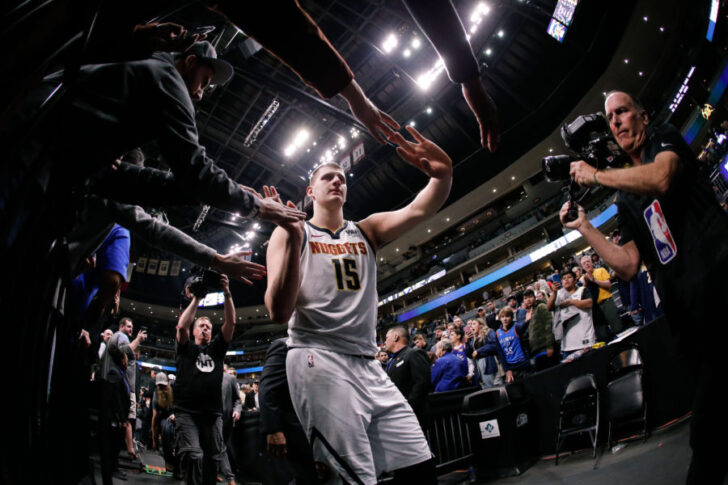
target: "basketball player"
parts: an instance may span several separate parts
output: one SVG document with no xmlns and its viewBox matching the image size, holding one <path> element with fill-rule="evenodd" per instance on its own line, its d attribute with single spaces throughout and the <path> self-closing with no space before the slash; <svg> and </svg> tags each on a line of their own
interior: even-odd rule
<svg viewBox="0 0 728 485">
<path fill-rule="evenodd" d="M 273 321 L 289 324 L 287 374 L 293 404 L 318 460 L 327 462 L 347 483 L 375 484 L 381 471 L 394 471 L 396 483 L 437 483 L 434 462 L 426 440 L 413 411 L 374 357 L 376 350 L 375 335 L 377 304 L 375 251 L 436 213 L 449 196 L 452 179 L 452 161 L 442 149 L 408 125 L 415 142 L 409 142 L 399 133 L 390 136 L 389 140 L 398 145 L 397 154 L 430 177 L 430 181 L 409 205 L 396 211 L 374 214 L 357 223 L 343 219 L 343 207 L 347 194 L 346 175 L 335 163 L 322 164 L 312 173 L 307 193 L 313 200 L 313 217 L 305 223 L 283 224 L 273 231 L 267 252 L 268 280 L 265 302 Z M 275 189 L 264 188 L 267 196 L 276 197 Z"/>
</svg>

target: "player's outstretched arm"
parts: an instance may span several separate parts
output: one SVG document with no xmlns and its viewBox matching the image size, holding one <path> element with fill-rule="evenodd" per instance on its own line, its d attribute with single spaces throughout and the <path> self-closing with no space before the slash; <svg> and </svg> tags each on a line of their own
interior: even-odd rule
<svg viewBox="0 0 728 485">
<path fill-rule="evenodd" d="M 303 243 L 304 227 L 302 222 L 281 224 L 272 232 L 267 251 L 267 267 L 268 283 L 265 295 L 265 303 L 271 319 L 276 323 L 283 324 L 287 323 L 294 310 L 300 285 L 300 257 Z M 264 187 L 266 199 L 274 200 L 283 205 L 274 187 Z M 295 208 L 294 204 L 289 201 L 286 206 Z"/>
<path fill-rule="evenodd" d="M 389 139 L 398 145 L 397 152 L 400 157 L 417 168 L 430 177 L 429 183 L 415 198 L 410 204 L 396 211 L 373 214 L 360 222 L 360 226 L 377 248 L 402 235 L 419 223 L 435 214 L 442 206 L 449 195 L 452 182 L 452 160 L 439 146 L 424 137 L 411 125 L 406 128 L 417 141 L 409 142 L 398 132 Z"/>
</svg>

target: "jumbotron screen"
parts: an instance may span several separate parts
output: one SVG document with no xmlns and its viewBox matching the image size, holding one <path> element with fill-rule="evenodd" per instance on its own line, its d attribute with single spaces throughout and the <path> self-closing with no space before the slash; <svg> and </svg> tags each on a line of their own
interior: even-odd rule
<svg viewBox="0 0 728 485">
<path fill-rule="evenodd" d="M 224 292 L 212 292 L 214 293 L 209 293 L 202 299 L 198 305 L 198 308 L 207 307 L 211 307 L 218 306 L 224 304 Z"/>
</svg>

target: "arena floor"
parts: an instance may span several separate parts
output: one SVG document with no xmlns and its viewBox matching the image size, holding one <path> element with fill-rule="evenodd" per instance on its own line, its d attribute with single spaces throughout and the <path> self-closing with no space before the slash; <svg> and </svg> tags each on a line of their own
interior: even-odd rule
<svg viewBox="0 0 728 485">
<path fill-rule="evenodd" d="M 553 459 L 545 459 L 540 461 L 520 476 L 488 481 L 480 481 L 474 482 L 504 485 L 554 485 L 559 484 L 620 485 L 647 485 L 651 484 L 668 485 L 684 483 L 690 458 L 689 437 L 689 419 L 670 427 L 653 433 L 645 443 L 640 440 L 631 442 L 615 453 L 604 453 L 603 447 L 595 461 L 588 451 L 571 455 L 562 455 L 558 466 L 554 465 Z M 114 484 L 172 484 L 183 483 L 170 478 L 128 471 L 128 481 L 124 482 L 114 479 Z M 442 485 L 457 485 L 469 483 L 467 471 L 457 471 L 439 478 Z M 155 454 L 144 454 L 144 461 L 151 464 L 161 464 L 161 458 Z M 253 485 L 260 481 L 249 481 L 240 476 L 237 481 L 241 485 Z M 97 483 L 101 483 L 100 475 L 97 470 Z"/>
</svg>

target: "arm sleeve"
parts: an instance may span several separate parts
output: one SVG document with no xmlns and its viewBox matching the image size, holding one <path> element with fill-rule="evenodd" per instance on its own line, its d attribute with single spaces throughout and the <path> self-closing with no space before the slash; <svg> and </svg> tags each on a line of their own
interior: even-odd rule
<svg viewBox="0 0 728 485">
<path fill-rule="evenodd" d="M 107 208 L 110 216 L 113 220 L 131 231 L 153 246 L 169 251 L 198 265 L 208 267 L 217 253 L 215 250 L 199 242 L 173 226 L 164 223 L 154 218 L 140 207 L 111 201 L 101 201 Z"/>
<path fill-rule="evenodd" d="M 285 363 L 287 351 L 285 343 L 275 342 L 270 347 L 264 363 L 264 367 L 259 384 L 259 397 L 261 428 L 262 434 L 270 434 L 283 431 L 284 427 L 284 412 L 290 402 L 290 397 L 287 384 Z"/>
<path fill-rule="evenodd" d="M 547 348 L 554 348 L 555 343 L 555 339 L 552 328 L 553 328 L 553 318 L 551 312 L 548 311 L 545 304 L 541 304 L 536 307 L 535 314 L 533 318 L 539 326 L 543 327 L 543 332 L 547 337 Z"/>
<path fill-rule="evenodd" d="M 99 179 L 95 183 L 90 189 L 96 194 L 102 197 L 130 204 L 156 207 L 174 205 L 195 205 L 199 203 L 194 194 L 184 190 L 178 184 L 173 174 L 169 172 L 147 167 L 141 167 L 123 161 L 116 170 L 109 170 Z"/>
<path fill-rule="evenodd" d="M 171 167 L 180 190 L 194 195 L 200 201 L 215 207 L 233 212 L 238 211 L 244 216 L 253 218 L 257 215 L 259 204 L 256 198 L 240 188 L 233 180 L 206 155 L 205 148 L 199 144 L 198 135 L 192 104 L 182 80 L 172 64 L 164 62 L 161 70 L 152 69 L 159 95 L 154 99 L 158 102 L 160 130 L 158 141 L 162 153 Z"/>
<path fill-rule="evenodd" d="M 479 76 L 478 64 L 473 54 L 463 26 L 452 3 L 444 0 L 402 0 L 405 6 L 419 27 L 423 31 L 445 65 L 449 77 L 452 82 L 459 84 Z"/>
<path fill-rule="evenodd" d="M 412 381 L 412 387 L 409 395 L 406 400 L 415 408 L 423 405 L 429 391 L 431 376 L 431 368 L 426 353 L 419 350 L 414 351 L 410 361 L 410 369 Z"/>
<path fill-rule="evenodd" d="M 441 378 L 443 373 L 444 367 L 439 358 L 432 367 L 431 372 L 431 384 L 433 388 L 434 388 Z"/>
<path fill-rule="evenodd" d="M 306 84 L 314 89 L 324 98 L 333 97 L 345 88 L 354 78 L 354 74 L 314 21 L 301 7 L 298 1 L 284 0 L 271 0 L 263 2 L 242 2 L 235 0 L 208 1 L 217 10 L 227 16 L 229 20 L 258 42 L 269 52 L 294 71 Z"/>
</svg>

